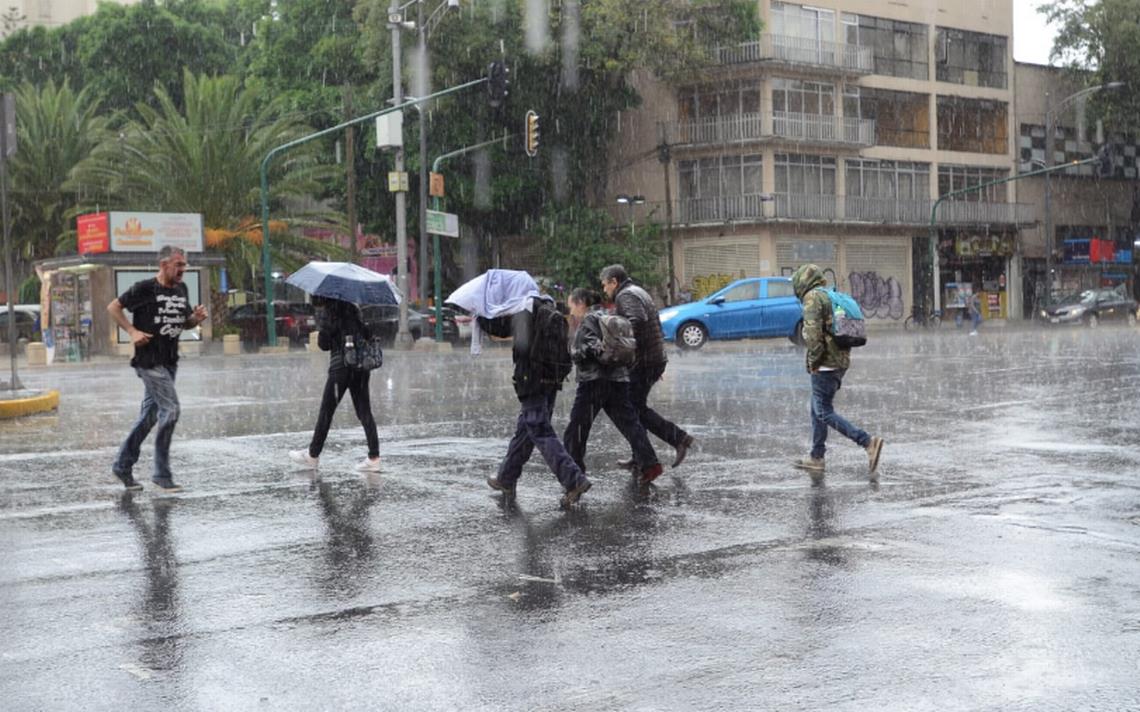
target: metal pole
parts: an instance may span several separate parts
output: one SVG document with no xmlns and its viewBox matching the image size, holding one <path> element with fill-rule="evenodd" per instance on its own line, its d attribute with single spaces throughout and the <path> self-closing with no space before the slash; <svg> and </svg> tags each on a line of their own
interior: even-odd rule
<svg viewBox="0 0 1140 712">
<path fill-rule="evenodd" d="M 408 293 L 407 282 L 406 190 L 397 190 L 395 194 L 397 265 L 397 286 L 405 297 Z M 402 102 L 402 59 L 400 29 L 399 23 L 392 23 L 391 30 L 392 52 L 393 104 L 399 106 Z M 397 339 L 397 344 L 406 347 L 413 342 L 408 330 L 408 306 L 406 297 L 399 304 L 399 317 Z M 394 168 L 398 176 L 402 176 L 405 169 L 405 157 L 402 142 L 395 151 Z M 392 0 L 389 9 L 389 16 L 400 15 L 399 0 Z"/>
<path fill-rule="evenodd" d="M 419 187 L 419 250 L 418 273 L 418 293 L 421 300 L 426 299 L 427 287 L 427 239 L 426 216 L 428 196 L 427 149 L 426 121 L 424 115 L 424 105 L 418 105 L 419 138 L 419 162 L 420 166 Z M 418 95 L 430 94 L 430 72 L 427 51 L 427 30 L 424 20 L 424 0 L 418 2 L 418 16 L 417 25 L 419 33 L 419 45 L 420 61 L 417 70 L 421 75 L 420 82 L 422 87 L 416 91 Z"/>
<path fill-rule="evenodd" d="M 442 265 L 440 249 L 440 239 L 438 233 L 433 233 L 434 300 L 435 324 L 435 341 L 438 343 L 442 342 L 442 296 L 441 275 Z M 433 209 L 438 211 L 440 207 L 440 201 L 439 197 L 433 197 Z"/>
<path fill-rule="evenodd" d="M 420 104 L 425 101 L 454 93 L 485 83 L 488 79 L 484 77 L 440 91 L 425 97 L 420 97 L 404 103 L 368 114 L 300 138 L 273 148 L 266 154 L 261 163 L 260 169 L 262 221 L 262 264 L 266 273 L 265 286 L 268 295 L 271 287 L 269 272 L 270 259 L 269 248 L 268 166 L 276 155 L 296 146 L 338 131 L 350 126 L 372 120 L 387 114 Z M 276 344 L 276 332 L 273 306 L 271 300 L 267 300 L 267 333 L 271 347 Z"/>
<path fill-rule="evenodd" d="M 17 373 L 17 356 L 16 331 L 13 292 L 13 276 L 10 231 L 10 208 L 8 200 L 8 163 L 6 155 L 7 143 L 3 137 L 6 131 L 0 131 L 0 213 L 2 213 L 5 268 L 5 283 L 6 287 L 8 322 L 7 326 L 10 361 L 10 378 L 9 387 L 12 392 L 23 388 Z"/>
<path fill-rule="evenodd" d="M 1044 207 L 1045 219 L 1043 240 L 1045 249 L 1046 263 L 1044 307 L 1048 308 L 1051 304 L 1053 286 L 1053 260 L 1052 255 L 1055 244 L 1055 240 L 1051 209 L 1051 173 L 1047 173 L 1045 177 L 1044 198 Z M 1054 149 L 1054 133 L 1051 98 L 1051 93 L 1046 91 L 1045 100 L 1045 168 L 1051 167 L 1053 163 Z"/>
</svg>

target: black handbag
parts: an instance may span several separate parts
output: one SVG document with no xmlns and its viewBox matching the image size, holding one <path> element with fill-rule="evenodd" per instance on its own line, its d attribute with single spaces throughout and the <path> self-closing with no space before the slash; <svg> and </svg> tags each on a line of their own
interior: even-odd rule
<svg viewBox="0 0 1140 712">
<path fill-rule="evenodd" d="M 344 351 L 344 360 L 346 365 L 354 370 L 369 371 L 380 368 L 383 363 L 383 353 L 380 336 L 361 339 L 350 347 L 346 344 Z"/>
</svg>

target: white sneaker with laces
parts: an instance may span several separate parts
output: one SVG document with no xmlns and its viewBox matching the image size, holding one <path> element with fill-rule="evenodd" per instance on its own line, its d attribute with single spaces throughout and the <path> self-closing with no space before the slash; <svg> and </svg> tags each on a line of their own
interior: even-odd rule
<svg viewBox="0 0 1140 712">
<path fill-rule="evenodd" d="M 312 457 L 309 453 L 308 449 L 297 450 L 289 451 L 289 457 L 294 462 L 312 469 L 316 469 L 318 466 L 319 459 Z"/>
<path fill-rule="evenodd" d="M 374 459 L 367 458 L 361 462 L 355 467 L 356 471 L 365 472 L 380 472 L 380 458 L 378 457 Z"/>
</svg>

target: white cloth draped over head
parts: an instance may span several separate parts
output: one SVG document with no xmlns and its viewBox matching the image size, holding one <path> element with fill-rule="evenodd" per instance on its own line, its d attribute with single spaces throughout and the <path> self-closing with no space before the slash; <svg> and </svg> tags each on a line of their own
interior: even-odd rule
<svg viewBox="0 0 1140 712">
<path fill-rule="evenodd" d="M 525 271 L 517 270 L 491 269 L 457 288 L 445 301 L 457 305 L 477 317 L 481 316 L 490 319 L 513 315 L 533 307 L 533 299 L 540 296 L 537 282 Z M 471 354 L 481 353 L 482 331 L 476 320 L 473 326 L 472 333 Z"/>
</svg>

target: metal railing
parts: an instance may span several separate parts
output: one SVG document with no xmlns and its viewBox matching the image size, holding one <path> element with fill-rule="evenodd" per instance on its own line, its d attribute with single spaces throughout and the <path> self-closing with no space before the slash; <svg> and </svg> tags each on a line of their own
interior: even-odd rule
<svg viewBox="0 0 1140 712">
<path fill-rule="evenodd" d="M 889 225 L 927 225 L 933 204 L 932 200 L 877 198 L 823 194 L 778 194 L 679 199 L 675 204 L 674 224 L 689 225 L 728 222 L 762 222 L 770 220 L 795 220 L 829 222 L 871 223 Z M 938 223 L 951 226 L 1032 224 L 1034 220 L 1032 204 L 945 202 L 939 208 Z M 657 221 L 663 219 L 665 209 L 659 206 L 655 211 Z M 764 207 L 766 200 L 774 203 L 766 212 Z"/>
<path fill-rule="evenodd" d="M 716 56 L 719 63 L 725 65 L 773 61 L 840 70 L 853 73 L 872 73 L 874 65 L 872 48 L 859 45 L 782 35 L 764 34 L 760 39 L 731 46 L 716 47 Z"/>
<path fill-rule="evenodd" d="M 875 120 L 840 116 L 783 112 L 772 112 L 772 134 L 778 137 L 800 141 L 859 146 L 873 146 L 875 139 Z"/>
<path fill-rule="evenodd" d="M 875 122 L 871 119 L 785 112 L 774 112 L 770 114 L 746 113 L 693 121 L 663 122 L 664 134 L 670 136 L 673 143 L 681 145 L 707 145 L 781 138 L 799 142 L 860 147 L 869 147 L 875 144 Z"/>
</svg>

